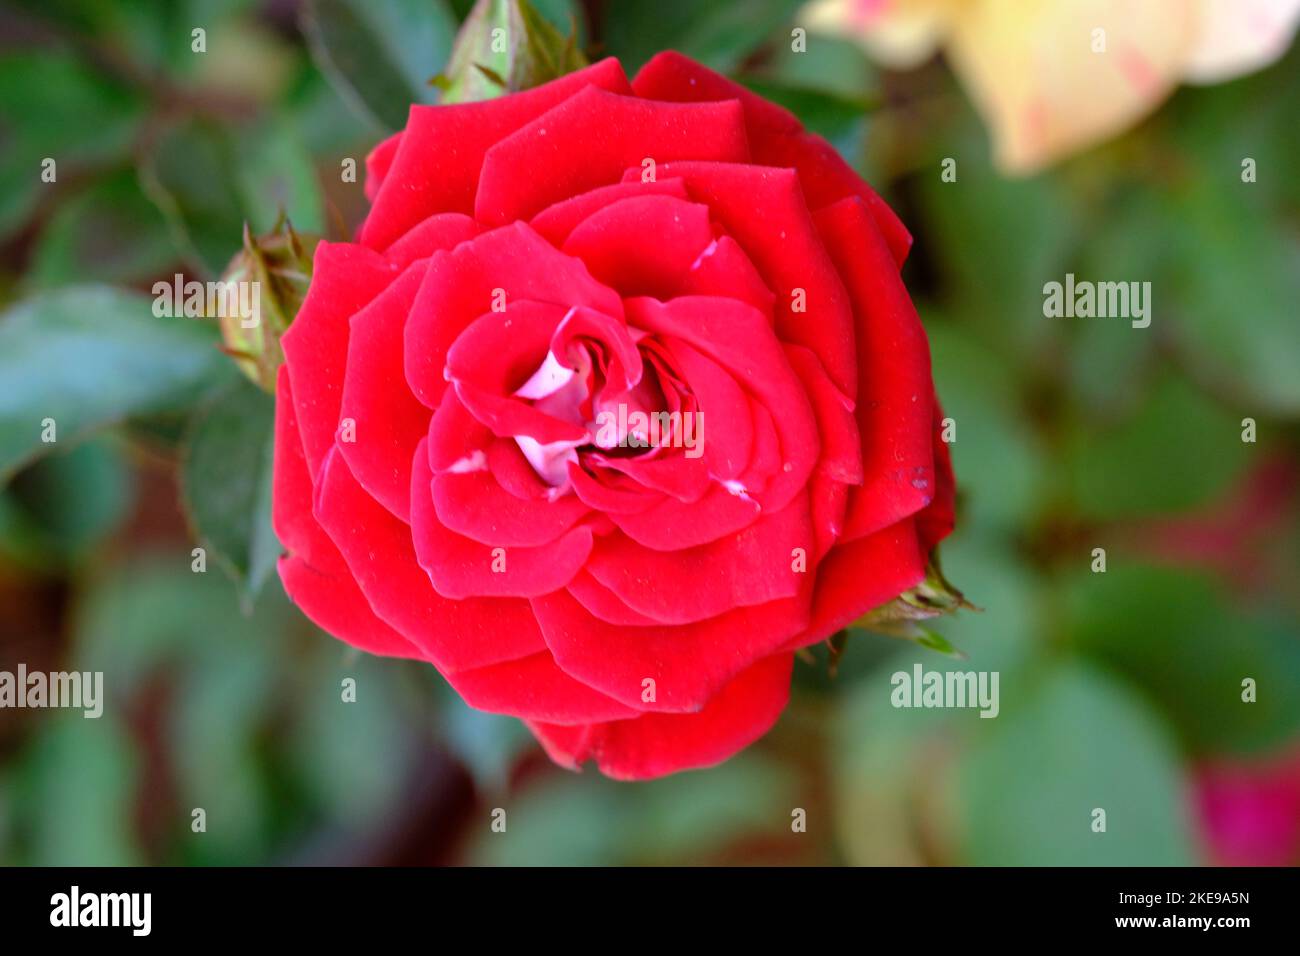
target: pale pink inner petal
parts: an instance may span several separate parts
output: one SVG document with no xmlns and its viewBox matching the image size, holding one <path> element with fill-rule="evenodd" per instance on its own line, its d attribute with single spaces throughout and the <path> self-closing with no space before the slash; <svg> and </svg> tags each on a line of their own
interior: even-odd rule
<svg viewBox="0 0 1300 956">
<path fill-rule="evenodd" d="M 535 407 L 558 419 L 586 425 L 582 409 L 589 396 L 590 357 L 583 352 L 575 352 L 576 370 L 563 364 L 549 351 L 541 365 L 513 395 L 533 402 Z M 519 435 L 514 438 L 521 452 L 540 478 L 560 494 L 568 490 L 568 463 L 577 461 L 576 448 L 585 441 L 561 441 L 543 444 L 528 435 Z"/>
</svg>

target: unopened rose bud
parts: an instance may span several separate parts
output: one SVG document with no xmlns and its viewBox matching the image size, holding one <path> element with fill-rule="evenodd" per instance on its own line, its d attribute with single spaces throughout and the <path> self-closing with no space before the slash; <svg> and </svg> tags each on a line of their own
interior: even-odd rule
<svg viewBox="0 0 1300 956">
<path fill-rule="evenodd" d="M 445 104 L 479 101 L 532 88 L 586 66 L 588 62 L 577 45 L 576 25 L 567 36 L 550 23 L 526 0 L 477 0 L 458 34 L 445 73 L 431 81 L 442 90 L 441 102 Z"/>
<path fill-rule="evenodd" d="M 226 290 L 218 316 L 227 354 L 231 355 L 245 374 L 263 389 L 273 392 L 278 369 L 283 360 L 280 339 L 296 315 L 307 293 L 311 278 L 313 257 L 319 238 L 298 233 L 282 215 L 269 233 L 255 237 L 245 224 L 242 249 L 232 259 L 222 277 Z"/>
</svg>

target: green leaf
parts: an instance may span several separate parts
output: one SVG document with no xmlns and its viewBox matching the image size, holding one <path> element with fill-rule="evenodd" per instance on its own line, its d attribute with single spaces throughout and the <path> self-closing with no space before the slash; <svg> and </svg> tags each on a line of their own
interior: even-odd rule
<svg viewBox="0 0 1300 956">
<path fill-rule="evenodd" d="M 111 4 L 99 0 L 10 0 L 43 20 L 60 34 L 75 40 L 79 47 L 93 49 L 98 60 L 112 64 L 127 64 L 142 76 L 164 73 L 172 80 L 189 80 L 222 55 L 222 44 L 231 21 L 245 22 L 258 0 L 115 0 Z M 208 54 L 195 55 L 192 49 L 191 30 L 201 26 L 207 31 Z"/>
<path fill-rule="evenodd" d="M 446 5 L 438 0 L 393 0 L 380 4 L 351 0 L 310 0 L 303 6 L 303 29 L 315 60 L 350 105 L 385 128 L 395 130 L 405 127 L 410 104 L 434 102 L 434 90 L 427 82 L 445 66 L 455 30 L 454 22 Z"/>
<path fill-rule="evenodd" d="M 0 482 L 7 481 L 17 468 L 41 454 L 66 445 L 95 430 L 117 423 L 130 416 L 187 405 L 205 390 L 235 372 L 233 367 L 215 346 L 215 329 L 190 319 L 155 317 L 148 297 L 87 285 L 39 295 L 14 306 L 0 317 L 0 376 L 6 383 L 0 394 Z M 55 421 L 57 444 L 42 442 L 43 420 Z"/>
<path fill-rule="evenodd" d="M 87 719 L 78 711 L 56 715 L 43 725 L 23 765 L 22 797 L 27 805 L 22 817 L 33 822 L 30 843 L 30 865 L 87 867 L 139 865 L 143 861 L 140 847 L 133 838 L 133 811 L 139 756 L 127 731 L 107 708 L 100 718 Z"/>
<path fill-rule="evenodd" d="M 980 607 L 979 611 L 964 611 L 944 618 L 942 622 L 943 637 L 969 654 L 969 662 L 963 667 L 985 670 L 1011 670 L 1020 665 L 1041 645 L 1043 634 L 1036 618 L 1042 613 L 1036 602 L 1045 585 L 1028 564 L 1013 538 L 959 523 L 958 530 L 941 544 L 945 572 L 962 581 L 964 589 Z M 928 668 L 937 665 L 932 654 L 917 658 Z"/>
<path fill-rule="evenodd" d="M 964 820 L 963 858 L 967 864 L 989 866 L 1100 865 L 1176 866 L 1194 863 L 1194 840 L 1184 782 L 1170 732 L 1140 700 L 1101 673 L 1069 662 L 1042 674 L 1027 672 L 1001 682 L 1002 712 L 962 757 L 956 776 Z M 1106 832 L 1092 831 L 1094 809 L 1105 810 Z"/>
<path fill-rule="evenodd" d="M 945 415 L 956 423 L 955 441 L 949 445 L 961 495 L 959 532 L 976 527 L 1005 535 L 1017 533 L 1038 508 L 1049 470 L 1032 424 L 1023 413 L 1017 386 L 1005 360 L 980 343 L 972 331 L 927 310 L 923 313 L 930 341 L 935 379 Z M 972 590 L 976 603 L 994 609 L 995 603 L 984 599 L 979 591 Z M 964 578 L 958 577 L 965 588 L 970 586 Z"/>
<path fill-rule="evenodd" d="M 238 173 L 238 158 L 228 130 L 213 122 L 194 118 L 169 127 L 161 133 L 139 170 L 142 189 L 164 214 L 171 225 L 176 242 L 190 260 L 212 277 L 219 275 L 238 248 L 245 216 Z"/>
<path fill-rule="evenodd" d="M 48 455 L 19 473 L 3 493 L 4 503 L 0 520 L 0 538 L 10 550 L 17 550 L 21 557 L 41 565 L 73 561 L 87 554 L 124 519 L 133 497 L 128 467 L 116 444 L 101 438 L 80 444 L 66 452 Z"/>
<path fill-rule="evenodd" d="M 196 536 L 212 558 L 235 578 L 245 603 L 253 601 L 273 568 L 281 550 L 271 525 L 271 494 L 274 400 L 242 377 L 220 390 L 195 413 L 183 455 L 182 472 L 183 497 L 187 514 Z"/>
<path fill-rule="evenodd" d="M 397 669 L 389 662 L 363 656 L 343 665 L 332 648 L 307 671 L 311 679 L 304 684 L 305 699 L 299 703 L 298 719 L 290 734 L 291 759 L 311 801 L 320 807 L 328 819 L 355 830 L 367 826 L 370 821 L 390 818 L 410 781 L 418 750 L 416 738 L 401 709 Z M 344 677 L 356 680 L 356 700 L 343 701 L 341 683 Z"/>
<path fill-rule="evenodd" d="M 168 128 L 159 138 L 148 160 L 140 168 L 141 186 L 171 223 L 177 245 L 211 277 L 219 276 L 240 249 L 244 223 L 249 221 L 255 233 L 272 229 L 282 209 L 297 228 L 321 233 L 324 227 L 322 196 L 312 161 L 288 122 L 268 122 L 238 133 L 208 120 L 189 120 Z"/>
<path fill-rule="evenodd" d="M 1169 249 L 1172 267 L 1165 288 L 1181 318 L 1175 329 L 1179 348 L 1192 369 L 1233 397 L 1291 417 L 1300 416 L 1300 324 L 1295 319 L 1295 303 L 1300 300 L 1300 244 L 1293 222 L 1253 203 L 1252 186 L 1228 176 L 1226 183 L 1207 181 L 1175 206 L 1168 220 L 1174 228 Z M 1245 194 L 1232 196 L 1229 190 Z"/>
<path fill-rule="evenodd" d="M 901 670 L 908 672 L 917 664 L 930 671 L 965 670 L 973 665 L 962 666 L 916 646 L 891 644 L 899 649 L 857 680 L 840 699 L 832 726 L 830 765 L 835 826 L 842 850 L 853 865 L 915 865 L 954 862 L 951 811 L 939 798 L 951 758 L 970 733 L 989 723 L 972 710 L 902 709 L 891 706 L 892 674 Z"/>
<path fill-rule="evenodd" d="M 469 857 L 478 865 L 547 866 L 584 865 L 655 865 L 684 861 L 700 862 L 724 850 L 732 840 L 790 833 L 791 808 L 796 805 L 792 777 L 783 767 L 749 752 L 705 772 L 683 773 L 630 786 L 589 773 L 583 776 L 554 774 L 508 801 L 505 833 L 492 833 L 485 818 Z"/>
<path fill-rule="evenodd" d="M 781 27 L 790 22 L 805 0 L 751 0 L 743 4 L 721 4 L 701 3 L 696 0 L 657 0 L 652 3 L 624 3 L 611 6 L 603 37 L 610 53 L 620 58 L 629 75 L 662 49 L 675 49 L 720 72 L 732 72 L 752 53 L 766 41 L 775 37 L 789 45 L 789 31 L 781 32 Z"/>
<path fill-rule="evenodd" d="M 1268 607 L 1253 609 L 1233 606 L 1223 586 L 1205 574 L 1129 564 L 1123 554 L 1112 554 L 1106 574 L 1079 573 L 1067 586 L 1065 610 L 1071 634 L 1081 650 L 1131 680 L 1168 714 L 1188 747 L 1199 752 L 1226 753 L 1261 752 L 1287 741 L 1300 729 L 1300 644 L 1295 640 L 1295 624 Z M 1242 700 L 1242 682 L 1248 677 L 1257 683 L 1257 701 Z"/>
<path fill-rule="evenodd" d="M 335 85 L 314 68 L 305 69 L 298 85 L 285 103 L 285 108 L 292 116 L 294 126 L 300 131 L 305 148 L 311 156 L 332 159 L 332 175 L 338 176 L 339 160 L 345 157 L 363 156 L 374 144 L 376 132 L 373 122 L 369 118 L 358 116 L 356 112 L 348 107 Z"/>
<path fill-rule="evenodd" d="M 325 229 L 324 202 L 311 157 L 298 134 L 286 119 L 265 123 L 242 134 L 238 151 L 240 158 L 238 182 L 242 207 L 254 233 L 273 229 L 282 212 L 300 232 L 322 233 Z M 232 237 L 232 251 L 237 241 Z"/>
<path fill-rule="evenodd" d="M 1058 342 L 1068 329 L 1063 323 L 1092 320 L 1048 319 L 1043 314 L 1043 284 L 1064 278 L 1066 261 L 1077 239 L 1078 199 L 1051 175 L 1013 181 L 1005 179 L 990 165 L 982 129 L 973 116 L 967 114 L 958 128 L 946 130 L 926 161 L 930 164 L 915 180 L 921 209 L 913 230 L 931 240 L 922 253 L 934 255 L 946 307 L 954 319 L 977 332 L 984 347 L 993 349 L 1004 362 L 1013 355 L 1028 367 L 1029 357 Z M 956 182 L 942 182 L 939 165 L 944 157 L 959 157 Z"/>
<path fill-rule="evenodd" d="M 188 549 L 173 548 L 165 554 L 147 556 L 135 555 L 130 562 L 112 566 L 85 591 L 76 605 L 73 623 L 77 658 L 83 668 L 112 671 L 114 677 L 107 689 L 110 701 L 122 706 L 162 669 L 175 669 L 185 662 L 199 662 L 208 654 L 228 653 L 229 642 L 248 632 L 249 624 L 230 599 L 229 587 L 218 575 L 193 573 Z M 194 627 L 195 620 L 203 621 L 203 628 Z"/>
<path fill-rule="evenodd" d="M 11 4 L 47 28 L 84 43 L 96 43 L 112 56 L 153 66 L 159 65 L 162 58 L 163 33 L 167 23 L 168 7 L 183 5 L 178 1 L 173 4 L 159 4 L 144 0 L 120 0 L 112 5 L 89 0 L 11 0 Z"/>
<path fill-rule="evenodd" d="M 189 808 L 203 807 L 209 832 L 220 832 L 221 840 L 205 841 L 189 850 L 199 863 L 233 865 L 253 859 L 265 859 L 271 848 L 271 824 L 273 792 L 259 760 L 259 735 L 276 703 L 284 699 L 266 635 L 252 635 L 260 640 L 244 641 L 239 653 L 208 654 L 201 666 L 192 666 L 172 678 L 179 684 L 168 730 L 169 755 L 173 758 L 183 814 L 176 829 L 191 837 Z"/>
<path fill-rule="evenodd" d="M 59 205 L 42 232 L 34 250 L 28 281 L 38 288 L 52 288 L 81 282 L 132 283 L 158 276 L 181 259 L 165 218 L 141 190 L 135 174 L 123 171 L 106 178 Z"/>
<path fill-rule="evenodd" d="M 451 696 L 442 710 L 439 728 L 442 738 L 454 748 L 457 755 L 470 769 L 480 790 L 487 792 L 503 792 L 506 786 L 512 766 L 520 755 L 534 747 L 533 739 L 522 722 L 513 718 L 468 708 L 459 697 Z"/>
<path fill-rule="evenodd" d="M 166 848 L 164 859 L 190 864 L 230 864 L 265 858 L 272 852 L 277 820 L 275 800 L 284 753 L 276 748 L 284 734 L 271 731 L 301 707 L 293 695 L 302 653 L 330 653 L 329 642 L 319 634 L 289 662 L 289 637 L 303 630 L 303 620 L 277 587 L 266 587 L 249 617 L 241 614 L 222 575 L 210 567 L 207 573 L 192 572 L 188 547 L 169 546 L 166 552 L 137 555 L 95 577 L 75 607 L 73 653 L 79 669 L 106 671 L 106 713 L 136 712 L 162 690 L 167 704 L 159 712 L 163 765 L 174 782 L 180 812 L 157 824 L 161 833 L 175 841 Z M 223 835 L 218 841 L 196 838 L 190 829 L 189 809 L 205 808 L 209 832 Z M 299 827 L 301 818 L 295 807 L 290 826 Z"/>
<path fill-rule="evenodd" d="M 41 198 L 80 170 L 125 157 L 144 115 L 143 102 L 133 93 L 92 69 L 81 59 L 71 53 L 46 51 L 39 53 L 11 53 L 0 57 L 0 188 L 0 237 L 7 235 L 23 223 Z M 42 163 L 46 158 L 55 160 L 56 183 L 42 181 Z"/>
<path fill-rule="evenodd" d="M 1294 50 L 1279 65 L 1235 82 L 1182 90 L 1161 115 L 1163 140 L 1138 154 L 1151 159 L 1142 188 L 1154 195 L 1155 213 L 1145 221 L 1160 282 L 1154 295 L 1169 306 L 1169 333 L 1190 369 L 1230 399 L 1294 418 L 1300 414 L 1300 324 L 1295 321 L 1295 303 L 1300 295 L 1300 244 L 1295 213 L 1300 204 L 1300 180 L 1292 173 L 1300 136 L 1295 107 L 1300 91 L 1299 61 Z M 1242 182 L 1242 162 L 1249 157 L 1257 164 L 1257 182 Z"/>
<path fill-rule="evenodd" d="M 286 645 L 286 636 L 294 629 L 303 629 L 303 618 L 277 587 L 266 587 L 248 618 L 230 598 L 229 584 L 210 568 L 207 573 L 192 572 L 189 548 L 172 546 L 165 552 L 134 554 L 130 561 L 108 568 L 102 576 L 94 579 L 76 604 L 73 622 L 75 658 L 80 669 L 110 671 L 112 678 L 105 687 L 109 710 L 119 711 L 162 679 L 183 679 L 188 670 L 214 674 L 225 667 L 222 660 L 252 658 L 270 670 Z"/>
<path fill-rule="evenodd" d="M 843 101 L 863 103 L 878 101 L 880 80 L 878 71 L 860 46 L 850 38 L 822 33 L 807 34 L 807 49 L 796 53 L 791 42 L 774 43 L 771 57 L 761 64 L 759 74 L 764 80 L 788 88 L 820 93 Z"/>
<path fill-rule="evenodd" d="M 1184 510 L 1207 502 L 1223 492 L 1250 461 L 1252 446 L 1242 443 L 1240 420 L 1180 377 L 1165 374 L 1151 388 L 1143 401 L 1125 420 L 1118 423 L 1093 422 L 1070 435 L 1059 475 L 1071 486 L 1080 512 L 1092 518 L 1114 518 Z"/>
<path fill-rule="evenodd" d="M 1129 414 L 1142 402 L 1154 365 L 1159 359 L 1156 346 L 1170 337 L 1172 315 L 1168 285 L 1159 265 L 1167 254 L 1168 235 L 1181 227 L 1172 220 L 1156 227 L 1162 215 L 1150 189 L 1126 182 L 1114 192 L 1110 203 L 1093 210 L 1087 228 L 1088 243 L 1072 259 L 1068 270 L 1084 281 L 1151 281 L 1149 303 L 1152 325 L 1144 329 L 1134 328 L 1128 319 L 1060 319 L 1063 342 L 1060 360 L 1065 366 L 1065 380 L 1075 401 L 1091 421 L 1103 421 Z M 1053 281 L 1064 281 L 1064 276 L 1054 276 Z"/>
</svg>

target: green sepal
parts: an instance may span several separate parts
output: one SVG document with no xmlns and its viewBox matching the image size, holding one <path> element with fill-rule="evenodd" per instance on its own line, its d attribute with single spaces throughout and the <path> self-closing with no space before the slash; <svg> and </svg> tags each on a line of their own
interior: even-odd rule
<svg viewBox="0 0 1300 956">
<path fill-rule="evenodd" d="M 853 622 L 849 627 L 912 641 L 926 648 L 960 659 L 965 659 L 966 655 L 934 630 L 922 623 L 955 612 L 960 609 L 980 610 L 943 576 L 936 552 L 929 558 L 924 579 L 889 602 L 874 609 Z"/>
<path fill-rule="evenodd" d="M 589 63 L 577 45 L 576 24 L 567 37 L 537 12 L 527 0 L 478 0 L 465 21 L 455 41 L 446 71 L 429 82 L 443 92 L 441 102 L 446 104 L 480 101 L 531 88 L 585 67 Z"/>
<path fill-rule="evenodd" d="M 305 298 L 311 281 L 313 257 L 319 238 L 298 233 L 282 212 L 270 233 L 255 237 L 245 222 L 242 248 L 232 259 L 222 277 L 223 282 L 258 282 L 260 321 L 253 328 L 244 328 L 242 315 L 234 314 L 217 316 L 222 330 L 224 348 L 248 378 L 268 392 L 274 392 L 276 375 L 283 360 L 280 339 L 293 321 Z"/>
</svg>

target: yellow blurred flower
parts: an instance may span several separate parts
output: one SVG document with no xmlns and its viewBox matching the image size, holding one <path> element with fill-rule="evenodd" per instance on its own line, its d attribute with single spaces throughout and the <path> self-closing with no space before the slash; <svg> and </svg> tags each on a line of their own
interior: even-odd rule
<svg viewBox="0 0 1300 956">
<path fill-rule="evenodd" d="M 801 21 L 812 30 L 828 30 L 853 36 L 880 64 L 901 69 L 920 63 L 942 48 L 993 133 L 996 163 L 1007 173 L 1028 173 L 1124 130 L 1158 106 L 1179 82 L 1212 83 L 1259 69 L 1277 59 L 1288 47 L 1300 16 L 1300 0 L 815 0 L 804 9 Z"/>
</svg>

